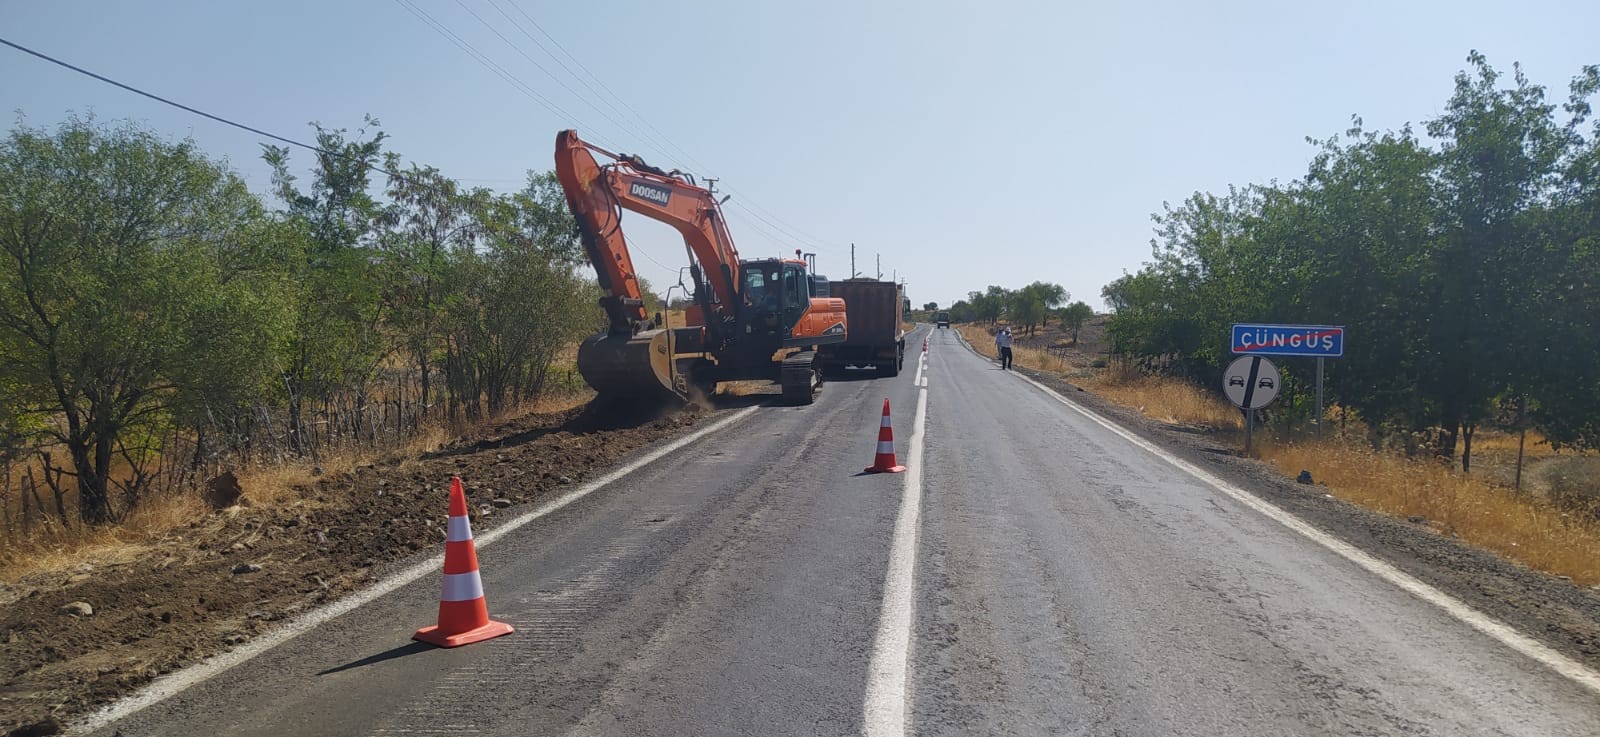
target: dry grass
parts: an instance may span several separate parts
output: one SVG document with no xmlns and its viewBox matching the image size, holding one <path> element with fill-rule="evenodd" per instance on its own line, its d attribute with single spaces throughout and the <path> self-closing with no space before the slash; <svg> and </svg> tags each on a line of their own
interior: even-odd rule
<svg viewBox="0 0 1600 737">
<path fill-rule="evenodd" d="M 1581 585 L 1600 585 L 1600 521 L 1579 511 L 1565 509 L 1533 494 L 1518 494 L 1475 477 L 1460 474 L 1434 461 L 1409 459 L 1393 454 L 1330 442 L 1315 444 L 1262 444 L 1260 455 L 1281 471 L 1292 476 L 1304 468 L 1337 497 L 1393 516 L 1426 518 L 1436 530 L 1455 535 L 1469 543 L 1546 572 L 1568 576 Z"/>
<path fill-rule="evenodd" d="M 1112 402 L 1138 410 L 1141 414 L 1161 422 L 1204 427 L 1214 430 L 1243 431 L 1242 415 L 1236 407 L 1191 384 L 1170 378 L 1145 376 L 1129 379 L 1121 379 L 1110 376 L 1108 372 L 1101 372 L 1077 379 L 1085 388 Z"/>
<path fill-rule="evenodd" d="M 1600 519 L 1581 505 L 1598 503 L 1592 480 L 1600 471 L 1600 457 L 1558 455 L 1542 436 L 1529 432 L 1524 455 L 1533 464 L 1524 483 L 1538 491 L 1516 492 L 1494 482 L 1506 473 L 1484 474 L 1478 468 L 1514 463 L 1519 438 L 1513 434 L 1484 433 L 1474 440 L 1474 475 L 1462 474 L 1434 460 L 1409 459 L 1393 451 L 1375 451 L 1359 444 L 1336 440 L 1319 443 L 1259 443 L 1259 456 L 1290 477 L 1306 469 L 1336 497 L 1395 517 L 1427 519 L 1430 528 L 1542 571 L 1567 576 L 1580 585 L 1600 585 Z M 1242 419 L 1237 409 L 1213 393 L 1187 383 L 1128 370 L 1074 370 L 1045 351 L 1016 350 L 1018 364 L 1043 371 L 1068 373 L 1074 382 L 1104 398 L 1160 421 L 1242 432 Z M 992 333 L 975 325 L 959 325 L 958 330 L 982 355 L 996 356 Z"/>
<path fill-rule="evenodd" d="M 206 515 L 205 505 L 198 495 L 188 496 L 167 496 L 150 499 L 135 510 L 120 524 L 100 527 L 87 527 L 74 523 L 69 527 L 54 523 L 42 525 L 31 532 L 27 538 L 8 545 L 0 555 L 0 582 L 13 583 L 29 575 L 63 571 L 85 565 L 98 566 L 132 561 L 172 531 Z"/>
<path fill-rule="evenodd" d="M 1238 410 L 1225 401 L 1193 385 L 1169 378 L 1147 376 L 1131 371 L 1083 369 L 1045 350 L 1017 347 L 1012 350 L 1017 365 L 1048 373 L 1069 374 L 1074 382 L 1115 403 L 1136 409 L 1146 416 L 1162 422 L 1206 427 L 1223 430 L 1243 430 L 1242 419 Z M 982 354 L 992 358 L 997 355 L 992 333 L 980 326 L 963 324 L 956 326 L 962 336 Z"/>
<path fill-rule="evenodd" d="M 28 575 L 65 571 L 85 564 L 96 565 L 130 561 L 160 542 L 164 537 L 194 521 L 207 518 L 209 511 L 198 493 L 147 498 L 120 524 L 89 528 L 79 524 L 63 525 L 57 520 L 37 526 L 23 539 L 7 540 L 0 548 L 0 582 L 12 583 Z M 326 452 L 317 460 L 295 460 L 236 469 L 244 496 L 254 508 L 272 508 L 300 499 L 299 489 L 311 485 L 321 475 L 337 474 L 390 458 L 399 458 L 403 467 L 441 448 L 461 434 L 473 432 L 478 426 L 463 427 L 454 432 L 444 426 L 427 426 L 398 449 L 348 449 Z M 583 405 L 594 396 L 586 390 L 547 395 L 536 403 L 519 407 L 494 420 L 503 423 L 527 414 L 561 412 Z"/>
</svg>

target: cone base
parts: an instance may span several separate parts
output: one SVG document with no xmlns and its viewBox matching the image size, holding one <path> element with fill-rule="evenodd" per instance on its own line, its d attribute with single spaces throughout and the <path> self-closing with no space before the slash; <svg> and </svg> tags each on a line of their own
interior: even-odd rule
<svg viewBox="0 0 1600 737">
<path fill-rule="evenodd" d="M 882 468 L 875 466 L 864 469 L 864 473 L 901 473 L 908 469 L 902 465 L 889 466 L 891 467 Z"/>
<path fill-rule="evenodd" d="M 437 625 L 421 628 L 414 634 L 413 639 L 441 647 L 450 648 L 482 641 L 513 633 L 515 628 L 505 623 L 491 620 L 482 626 L 452 635 L 443 634 Z"/>
</svg>

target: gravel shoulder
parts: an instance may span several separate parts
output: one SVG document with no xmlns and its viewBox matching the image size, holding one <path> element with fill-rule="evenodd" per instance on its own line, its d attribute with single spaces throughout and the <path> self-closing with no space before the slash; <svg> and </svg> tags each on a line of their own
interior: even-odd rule
<svg viewBox="0 0 1600 737">
<path fill-rule="evenodd" d="M 1299 484 L 1263 462 L 1242 456 L 1238 447 L 1201 428 L 1159 422 L 1078 386 L 1058 374 L 1019 367 L 1019 371 L 1175 455 L 1223 479 L 1394 566 L 1585 665 L 1600 670 L 1600 593 L 1540 572 L 1441 534 L 1428 526 L 1388 516 L 1334 497 L 1320 484 Z"/>
<path fill-rule="evenodd" d="M 1197 428 L 1159 422 L 1104 399 L 1058 375 L 1022 368 L 1021 372 L 1168 451 L 1248 491 L 1320 529 L 1366 551 L 1579 662 L 1600 670 L 1600 593 L 1534 570 L 1416 524 L 1381 514 L 1332 497 L 1320 484 L 1301 485 L 1264 463 L 1241 456 L 1238 447 L 1224 444 L 1216 435 Z"/>
</svg>

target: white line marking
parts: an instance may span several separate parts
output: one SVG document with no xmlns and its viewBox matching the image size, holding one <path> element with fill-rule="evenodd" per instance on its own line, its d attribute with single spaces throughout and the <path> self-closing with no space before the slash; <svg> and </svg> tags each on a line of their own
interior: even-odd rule
<svg viewBox="0 0 1600 737">
<path fill-rule="evenodd" d="M 877 632 L 869 663 L 868 687 L 864 707 L 864 734 L 868 737 L 902 737 L 906 732 L 906 720 L 909 702 L 909 685 L 908 681 L 917 541 L 919 525 L 923 451 L 927 398 L 926 388 L 918 391 L 918 402 L 906 460 L 905 489 L 895 526 Z"/>
<path fill-rule="evenodd" d="M 923 353 L 919 359 L 916 374 L 914 378 L 914 385 L 920 386 L 923 385 L 923 378 L 927 363 L 927 354 Z"/>
<path fill-rule="evenodd" d="M 437 574 L 442 568 L 444 556 L 440 554 L 405 569 L 382 581 L 293 620 L 231 651 L 223 653 L 157 679 L 135 694 L 115 702 L 85 718 L 76 726 L 83 731 L 93 731 L 158 703 L 265 652 L 278 645 L 429 574 Z M 761 408 L 748 407 L 657 449 L 616 470 L 541 505 L 477 536 L 476 547 L 485 546 L 518 529 L 611 484 L 677 450 L 748 416 Z"/>
<path fill-rule="evenodd" d="M 1438 607 L 1449 615 L 1518 652 L 1544 665 L 1560 675 L 1600 695 L 1600 673 L 1527 636 L 1389 564 L 1316 528 L 1249 492 L 1234 486 L 1185 461 L 1025 375 L 1017 373 L 1019 377 L 1078 413 L 1228 496 L 1266 516 L 1422 600 Z"/>
</svg>

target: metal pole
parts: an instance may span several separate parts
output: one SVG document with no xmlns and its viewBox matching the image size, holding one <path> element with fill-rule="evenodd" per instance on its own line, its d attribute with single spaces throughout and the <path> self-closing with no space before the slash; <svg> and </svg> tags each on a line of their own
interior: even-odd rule
<svg viewBox="0 0 1600 737">
<path fill-rule="evenodd" d="M 1318 356 L 1316 374 L 1316 436 L 1319 441 L 1323 438 L 1324 399 L 1323 389 L 1324 375 L 1324 357 Z"/>
<path fill-rule="evenodd" d="M 1249 456 L 1251 450 L 1254 414 L 1254 409 L 1245 409 L 1246 421 L 1246 427 L 1244 452 L 1246 456 Z"/>
</svg>

